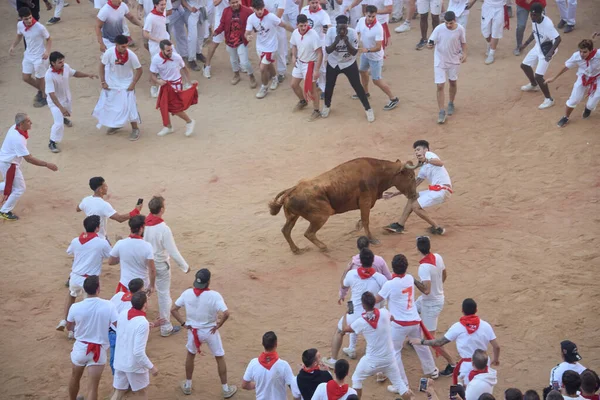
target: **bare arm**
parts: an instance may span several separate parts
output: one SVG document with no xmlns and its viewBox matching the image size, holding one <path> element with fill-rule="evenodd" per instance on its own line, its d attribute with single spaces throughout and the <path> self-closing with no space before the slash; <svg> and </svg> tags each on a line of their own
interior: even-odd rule
<svg viewBox="0 0 600 400">
<path fill-rule="evenodd" d="M 9 49 L 9 54 L 12 55 L 13 55 L 14 49 L 19 43 L 21 40 L 23 36 L 21 34 L 17 34 L 15 39 L 13 43 Z"/>
<path fill-rule="evenodd" d="M 436 166 L 440 167 L 445 165 L 444 164 L 440 159 L 436 158 L 432 158 L 430 159 L 426 159 L 425 163 L 426 163 Z"/>
<path fill-rule="evenodd" d="M 498 344 L 496 339 L 495 339 L 491 341 L 490 342 L 490 343 L 493 349 L 493 354 L 492 365 L 496 366 L 499 365 L 500 346 Z"/>
<path fill-rule="evenodd" d="M 438 347 L 443 346 L 451 342 L 443 336 L 442 337 L 432 340 L 423 340 L 419 341 L 419 339 L 415 339 L 420 342 L 416 344 L 421 344 L 427 346 Z"/>
<path fill-rule="evenodd" d="M 181 315 L 179 311 L 181 307 L 178 306 L 174 304 L 172 308 L 171 309 L 171 315 L 183 326 L 185 322 L 185 320 Z"/>
<path fill-rule="evenodd" d="M 377 52 L 381 50 L 382 46 L 382 41 L 376 41 L 376 43 L 375 47 L 368 49 L 369 48 L 364 48 L 360 49 L 360 52 L 364 53 L 373 52 Z"/>
<path fill-rule="evenodd" d="M 244 35 L 247 41 L 250 42 L 253 38 L 252 32 L 254 31 L 250 30 L 246 30 Z"/>
<path fill-rule="evenodd" d="M 76 78 L 89 78 L 91 79 L 98 78 L 98 75 L 93 74 L 89 74 L 78 71 L 77 70 L 73 76 Z"/>
<path fill-rule="evenodd" d="M 462 63 L 466 62 L 467 58 L 467 52 L 468 48 L 466 43 L 461 43 L 462 51 L 461 61 Z"/>
<path fill-rule="evenodd" d="M 562 70 L 553 77 L 546 80 L 545 81 L 546 84 L 548 84 L 554 81 L 563 74 L 567 71 L 569 70 L 569 68 L 565 66 Z"/>
<path fill-rule="evenodd" d="M 152 293 L 155 289 L 156 274 L 156 270 L 154 260 L 146 260 L 147 265 L 149 273 L 150 286 L 150 290 Z"/>
<path fill-rule="evenodd" d="M 278 8 L 276 13 L 277 17 L 281 19 L 285 10 L 282 8 Z"/>
<path fill-rule="evenodd" d="M 125 15 L 125 16 L 129 21 L 141 28 L 143 28 L 143 25 L 139 19 L 134 15 L 130 12 Z"/>
<path fill-rule="evenodd" d="M 30 154 L 28 155 L 23 157 L 25 161 L 26 161 L 31 164 L 37 166 L 45 167 L 53 171 L 57 171 L 58 169 L 56 165 L 52 163 L 49 163 L 45 161 L 38 159 Z"/>
<path fill-rule="evenodd" d="M 97 18 L 97 22 L 95 26 L 95 31 L 97 39 L 97 40 L 100 46 L 100 51 L 102 52 L 106 51 L 106 47 L 103 41 L 102 34 L 102 28 L 104 24 L 104 22 Z"/>
<path fill-rule="evenodd" d="M 288 31 L 291 32 L 295 31 L 294 30 L 294 28 L 289 24 L 282 21 L 281 21 L 279 25 L 278 26 L 282 27 Z"/>
<path fill-rule="evenodd" d="M 134 90 L 136 85 L 141 77 L 143 73 L 143 71 L 141 67 L 135 70 L 136 72 L 133 80 L 131 84 L 128 89 L 128 91 L 130 91 Z"/>
<path fill-rule="evenodd" d="M 348 52 L 353 56 L 354 56 L 358 53 L 358 49 L 353 46 L 350 41 L 347 35 L 346 37 L 345 35 L 344 40 L 347 47 Z"/>
<path fill-rule="evenodd" d="M 351 4 L 347 10 L 348 11 L 349 11 L 353 8 L 357 6 L 361 3 L 362 0 L 354 0 Z"/>
<path fill-rule="evenodd" d="M 42 56 L 42 59 L 46 59 L 48 58 L 52 48 L 52 38 L 50 37 L 49 36 L 46 40 L 45 47 L 45 51 Z"/>
<path fill-rule="evenodd" d="M 442 273 L 442 281 L 444 284 L 447 278 L 447 273 L 445 268 Z"/>
<path fill-rule="evenodd" d="M 521 51 L 528 47 L 528 46 L 534 39 L 534 33 L 532 32 L 527 40 L 524 42 L 520 48 Z"/>
<path fill-rule="evenodd" d="M 246 390 L 254 390 L 255 388 L 255 384 L 254 382 L 250 382 L 243 380 L 242 383 L 242 388 Z"/>
<path fill-rule="evenodd" d="M 323 52 L 322 47 L 319 47 L 317 50 L 317 59 L 315 63 L 314 72 L 314 73 L 318 73 L 319 69 L 320 70 L 322 62 L 323 62 Z"/>
<path fill-rule="evenodd" d="M 562 40 L 560 36 L 559 36 L 555 39 L 554 39 L 552 48 L 550 49 L 548 53 L 545 57 L 546 61 L 550 61 L 555 52 Z"/>
<path fill-rule="evenodd" d="M 181 0 L 182 2 L 182 6 L 186 9 L 192 12 L 193 13 L 198 11 L 199 10 L 195 7 L 190 6 L 186 0 Z"/>
<path fill-rule="evenodd" d="M 331 54 L 334 50 L 335 52 L 336 47 L 340 40 L 342 40 L 339 35 L 337 36 L 336 36 L 333 43 L 325 48 L 327 54 Z"/>
<path fill-rule="evenodd" d="M 161 86 L 165 84 L 166 82 L 163 80 L 159 78 L 158 74 L 154 73 L 151 73 L 151 82 L 156 85 Z M 145 30 L 144 32 L 146 32 Z"/>
<path fill-rule="evenodd" d="M 225 322 L 228 318 L 229 318 L 230 314 L 228 310 L 227 310 L 223 312 L 219 312 L 217 319 L 217 323 L 215 327 L 211 329 L 211 333 L 214 334 Z"/>
<path fill-rule="evenodd" d="M 431 290 L 431 281 L 426 281 L 420 282 L 422 281 L 415 280 L 414 283 L 415 285 L 418 289 L 420 291 L 424 294 L 427 295 L 429 295 Z"/>
<path fill-rule="evenodd" d="M 57 97 L 54 91 L 48 94 L 52 100 L 54 104 L 63 114 L 64 115 L 66 110 L 63 107 Z"/>
<path fill-rule="evenodd" d="M 120 260 L 120 257 L 110 256 L 109 261 L 108 260 L 109 265 L 114 265 L 119 264 Z"/>
<path fill-rule="evenodd" d="M 185 83 L 190 83 L 192 82 L 191 77 L 189 71 L 189 70 L 185 64 L 183 68 L 181 68 L 180 72 L 183 78 Z"/>
<path fill-rule="evenodd" d="M 106 82 L 105 71 L 105 65 L 101 62 L 100 61 L 99 68 L 99 73 L 101 85 L 102 88 L 108 90 L 109 88 Z"/>
</svg>

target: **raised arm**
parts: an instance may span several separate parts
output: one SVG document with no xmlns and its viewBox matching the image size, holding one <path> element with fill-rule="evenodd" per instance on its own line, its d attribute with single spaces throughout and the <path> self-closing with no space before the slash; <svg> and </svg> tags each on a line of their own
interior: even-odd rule
<svg viewBox="0 0 600 400">
<path fill-rule="evenodd" d="M 546 84 L 552 83 L 554 81 L 563 74 L 567 71 L 569 70 L 569 68 L 565 66 L 553 77 L 546 80 L 545 81 Z"/>
</svg>

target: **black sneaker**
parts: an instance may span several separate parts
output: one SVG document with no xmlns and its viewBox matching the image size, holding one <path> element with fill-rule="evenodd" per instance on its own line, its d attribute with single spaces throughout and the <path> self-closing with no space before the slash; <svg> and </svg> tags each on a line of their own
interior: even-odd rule
<svg viewBox="0 0 600 400">
<path fill-rule="evenodd" d="M 46 98 L 42 98 L 40 99 L 35 99 L 37 100 L 33 103 L 33 107 L 35 108 L 39 108 L 43 107 L 47 105 L 47 100 Z"/>
<path fill-rule="evenodd" d="M 403 233 L 405 229 L 404 226 L 396 222 L 389 225 L 384 228 L 385 229 L 393 233 L 395 233 L 399 234 Z"/>
<path fill-rule="evenodd" d="M 446 368 L 442 371 L 440 371 L 440 375 L 445 376 L 449 376 L 453 374 L 455 367 L 450 364 L 447 364 Z"/>
<path fill-rule="evenodd" d="M 562 29 L 566 25 L 566 21 L 562 19 L 561 19 L 558 24 L 557 27 L 558 29 Z"/>
<path fill-rule="evenodd" d="M 285 74 L 278 74 L 277 77 L 279 83 L 282 83 L 285 79 Z"/>
<path fill-rule="evenodd" d="M 416 50 L 422 50 L 427 44 L 427 40 L 422 38 L 416 46 Z"/>
<path fill-rule="evenodd" d="M 355 94 L 350 97 L 354 100 L 358 100 L 359 99 L 358 95 Z M 369 98 L 370 98 L 370 93 L 366 93 L 366 97 Z"/>
<path fill-rule="evenodd" d="M 438 235 L 443 235 L 445 234 L 445 230 L 443 227 L 439 227 L 433 228 L 435 227 L 430 227 L 429 232 L 430 230 L 430 233 Z"/>
<path fill-rule="evenodd" d="M 60 151 L 60 150 L 57 146 L 56 142 L 52 141 L 50 141 L 48 147 L 49 148 L 51 152 L 55 153 L 59 153 Z"/>
<path fill-rule="evenodd" d="M 398 104 L 399 103 L 399 99 L 396 97 L 388 102 L 384 107 L 383 109 L 387 111 L 394 109 Z"/>
<path fill-rule="evenodd" d="M 70 127 L 74 126 L 73 125 L 71 121 L 67 118 L 63 118 L 63 122 L 65 126 Z"/>
<path fill-rule="evenodd" d="M 0 212 L 0 218 L 2 218 L 8 221 L 16 221 L 20 218 L 11 212 L 10 211 L 6 213 L 2 212 Z"/>
<path fill-rule="evenodd" d="M 582 115 L 582 118 L 586 119 L 590 116 L 591 112 L 591 110 L 587 109 L 586 107 Z"/>
<path fill-rule="evenodd" d="M 196 60 L 190 60 L 188 62 L 190 69 L 194 70 L 195 71 L 200 71 L 201 69 L 201 67 L 197 65 Z"/>
<path fill-rule="evenodd" d="M 52 25 L 57 23 L 60 22 L 61 19 L 56 17 L 53 17 L 47 21 L 47 25 Z"/>
<path fill-rule="evenodd" d="M 70 277 L 66 280 L 65 285 L 65 287 L 69 287 L 70 285 Z"/>
<path fill-rule="evenodd" d="M 206 59 L 204 55 L 201 53 L 197 53 L 196 56 L 196 60 L 202 62 L 202 63 L 206 63 Z"/>
<path fill-rule="evenodd" d="M 562 128 L 563 127 L 569 122 L 569 118 L 565 116 L 563 116 L 559 121 L 557 124 L 557 126 Z"/>
</svg>

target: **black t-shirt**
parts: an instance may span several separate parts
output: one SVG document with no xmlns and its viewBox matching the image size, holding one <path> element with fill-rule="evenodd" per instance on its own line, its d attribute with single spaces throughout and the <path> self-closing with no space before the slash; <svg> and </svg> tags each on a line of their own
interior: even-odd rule
<svg viewBox="0 0 600 400">
<path fill-rule="evenodd" d="M 297 376 L 297 382 L 299 390 L 304 400 L 311 400 L 318 385 L 322 383 L 325 383 L 333 379 L 331 375 L 328 371 L 317 370 L 310 373 L 308 373 L 301 369 Z"/>
</svg>

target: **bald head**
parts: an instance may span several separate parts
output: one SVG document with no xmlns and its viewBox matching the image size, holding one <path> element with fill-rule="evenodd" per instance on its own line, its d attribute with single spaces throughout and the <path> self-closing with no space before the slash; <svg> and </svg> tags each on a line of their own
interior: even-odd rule
<svg viewBox="0 0 600 400">
<path fill-rule="evenodd" d="M 480 370 L 482 370 L 486 368 L 488 364 L 488 356 L 486 352 L 486 351 L 479 349 L 473 353 L 472 359 L 472 363 L 475 369 Z"/>
</svg>

